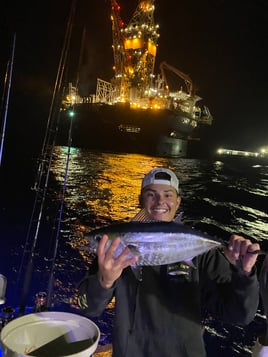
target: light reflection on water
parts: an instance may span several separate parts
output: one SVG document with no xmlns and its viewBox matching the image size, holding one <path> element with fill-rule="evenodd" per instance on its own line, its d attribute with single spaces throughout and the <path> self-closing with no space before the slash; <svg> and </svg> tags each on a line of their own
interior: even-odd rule
<svg viewBox="0 0 268 357">
<path fill-rule="evenodd" d="M 227 239 L 232 232 L 236 232 L 268 244 L 267 194 L 268 190 L 268 167 L 249 167 L 239 170 L 236 166 L 230 167 L 221 162 L 189 159 L 174 159 L 160 158 L 134 154 L 114 154 L 94 152 L 72 148 L 68 168 L 67 189 L 65 197 L 65 204 L 66 214 L 65 221 L 69 223 L 66 234 L 70 236 L 79 226 L 91 229 L 117 221 L 128 221 L 139 211 L 138 199 L 142 177 L 152 168 L 162 166 L 169 167 L 177 173 L 180 181 L 180 193 L 182 197 L 181 209 L 185 223 L 195 226 L 212 234 Z M 56 183 L 62 185 L 64 181 L 67 153 L 67 147 L 56 147 L 52 169 Z"/>
<path fill-rule="evenodd" d="M 162 166 L 168 166 L 176 172 L 180 180 L 181 194 L 187 208 L 191 200 L 203 200 L 217 209 L 218 204 L 229 207 L 231 211 L 238 208 L 245 213 L 250 209 L 252 214 L 263 219 L 263 215 L 267 216 L 267 207 L 263 204 L 267 197 L 268 184 L 267 173 L 267 168 L 258 168 L 247 173 L 247 176 L 241 176 L 236 171 L 226 170 L 224 165 L 220 162 L 207 162 L 198 160 L 158 158 L 132 154 L 113 154 L 89 152 L 78 149 L 72 149 L 68 172 L 68 180 L 66 200 L 67 207 L 74 209 L 74 215 L 77 208 L 85 208 L 80 213 L 111 220 L 124 220 L 134 215 L 138 208 L 138 197 L 142 177 L 153 167 Z M 63 147 L 57 147 L 52 170 L 58 182 L 63 182 L 67 149 Z M 201 214 L 206 216 L 206 211 Z"/>
<path fill-rule="evenodd" d="M 90 258 L 84 251 L 77 248 L 81 241 L 81 235 L 76 233 L 117 221 L 128 221 L 139 211 L 138 198 L 142 178 L 151 168 L 163 166 L 171 168 L 177 173 L 180 182 L 182 201 L 181 209 L 184 213 L 183 217 L 185 222 L 211 234 L 222 238 L 227 239 L 231 232 L 238 232 L 261 242 L 264 249 L 268 249 L 268 217 L 267 213 L 268 167 L 246 167 L 230 166 L 218 161 L 212 161 L 189 159 L 170 159 L 131 154 L 115 154 L 92 152 L 72 148 L 68 170 L 67 190 L 65 197 L 65 211 L 63 235 L 65 241 L 71 243 L 78 256 L 73 258 L 72 269 L 82 277 L 88 265 Z M 66 163 L 67 147 L 56 147 L 52 168 L 56 185 L 63 185 Z M 62 249 L 59 255 L 62 277 L 60 286 L 64 285 L 64 270 L 68 278 L 68 291 L 73 293 L 76 280 L 73 287 L 69 287 L 74 279 L 69 267 L 70 261 L 70 252 Z M 248 346 L 243 345 L 238 348 L 240 341 L 227 341 L 233 345 L 232 351 L 238 350 L 240 355 L 248 356 Z M 240 330 L 230 333 L 217 327 L 217 334 L 223 333 L 225 339 L 229 339 L 233 336 L 241 334 Z M 104 330 L 108 320 L 102 322 Z M 65 291 L 64 296 L 69 296 Z"/>
<path fill-rule="evenodd" d="M 142 178 L 147 171 L 156 166 L 161 166 L 167 164 L 165 159 L 148 157 L 139 155 L 126 155 L 122 154 L 114 155 L 102 153 L 92 153 L 77 149 L 73 149 L 71 155 L 68 173 L 68 185 L 66 199 L 67 208 L 72 208 L 76 213 L 91 217 L 95 220 L 96 216 L 100 222 L 107 220 L 125 220 L 130 217 L 134 216 L 138 208 L 138 197 Z M 56 150 L 57 158 L 54 162 L 52 170 L 55 175 L 56 180 L 63 181 L 66 157 L 66 148 L 61 147 Z"/>
</svg>

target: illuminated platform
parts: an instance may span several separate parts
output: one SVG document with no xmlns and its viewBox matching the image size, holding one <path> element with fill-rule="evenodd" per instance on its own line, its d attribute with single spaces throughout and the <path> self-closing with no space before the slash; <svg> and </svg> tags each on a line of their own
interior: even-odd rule
<svg viewBox="0 0 268 357">
<path fill-rule="evenodd" d="M 240 161 L 253 163 L 258 164 L 268 163 L 268 152 L 267 148 L 264 148 L 257 152 L 245 151 L 229 149 L 221 148 L 217 150 L 216 155 L 217 159 L 225 161 L 230 160 Z"/>
</svg>

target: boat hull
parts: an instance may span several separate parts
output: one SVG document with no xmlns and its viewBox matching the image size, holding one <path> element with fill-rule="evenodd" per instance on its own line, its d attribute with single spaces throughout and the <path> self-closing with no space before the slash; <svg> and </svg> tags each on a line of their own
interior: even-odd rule
<svg viewBox="0 0 268 357">
<path fill-rule="evenodd" d="M 114 152 L 126 152 L 147 154 L 156 156 L 173 157 L 183 157 L 187 156 L 187 152 L 188 136 L 195 130 L 195 124 L 189 117 L 177 114 L 169 110 L 132 109 L 127 105 L 112 105 L 92 103 L 75 104 L 74 111 L 74 115 L 70 117 L 70 108 L 62 111 L 59 138 L 59 145 L 66 145 L 70 123 L 72 119 L 72 146 L 89 149 L 93 149 Z"/>
</svg>

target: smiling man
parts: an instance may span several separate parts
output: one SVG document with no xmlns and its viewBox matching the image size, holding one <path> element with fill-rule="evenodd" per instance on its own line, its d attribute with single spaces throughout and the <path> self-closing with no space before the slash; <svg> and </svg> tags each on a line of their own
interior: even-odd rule
<svg viewBox="0 0 268 357">
<path fill-rule="evenodd" d="M 157 168 L 150 171 L 144 178 L 142 182 L 141 194 L 139 198 L 140 203 L 142 207 L 146 210 L 149 215 L 153 220 L 162 221 L 172 221 L 180 205 L 181 199 L 179 195 L 179 181 L 174 172 L 168 169 L 164 168 Z"/>
<path fill-rule="evenodd" d="M 131 268 L 137 262 L 138 256 L 129 258 L 129 247 L 125 248 L 119 256 L 115 253 L 121 241 L 120 237 L 115 238 L 107 249 L 106 244 L 109 238 L 107 234 L 103 236 L 97 248 L 97 255 L 86 276 L 79 285 L 78 299 L 80 307 L 88 317 L 93 317 L 101 315 L 108 303 L 115 297 L 115 315 L 113 327 L 113 357 L 206 357 L 206 351 L 202 335 L 202 311 L 206 312 L 230 323 L 241 324 L 248 324 L 254 318 L 258 305 L 259 292 L 255 264 L 257 256 L 249 252 L 260 249 L 259 245 L 233 233 L 226 249 L 215 249 L 193 258 L 191 266 L 179 261 L 174 264 L 156 266 L 142 266 L 141 271 L 141 279 L 136 279 Z M 141 193 L 139 199 L 142 209 L 135 218 L 140 214 L 141 218 L 158 221 L 172 221 L 175 216 L 180 205 L 181 199 L 179 195 L 179 181 L 174 172 L 166 168 L 157 168 L 150 171 L 142 180 Z"/>
</svg>

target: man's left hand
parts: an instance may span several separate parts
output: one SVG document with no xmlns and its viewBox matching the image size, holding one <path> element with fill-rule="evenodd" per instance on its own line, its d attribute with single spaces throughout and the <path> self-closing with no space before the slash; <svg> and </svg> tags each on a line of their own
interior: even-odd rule
<svg viewBox="0 0 268 357">
<path fill-rule="evenodd" d="M 256 262 L 258 254 L 252 252 L 256 251 L 261 249 L 258 243 L 252 243 L 249 239 L 245 239 L 244 237 L 234 234 L 230 238 L 228 245 L 224 251 L 225 256 L 231 264 L 236 265 L 239 259 L 242 265 L 242 269 L 247 273 L 250 273 L 252 269 Z"/>
</svg>

